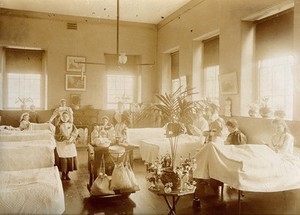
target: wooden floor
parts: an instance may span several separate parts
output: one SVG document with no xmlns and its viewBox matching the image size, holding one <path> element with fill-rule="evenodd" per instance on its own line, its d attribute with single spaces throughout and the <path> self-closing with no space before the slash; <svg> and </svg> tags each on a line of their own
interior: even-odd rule
<svg viewBox="0 0 300 215">
<path fill-rule="evenodd" d="M 87 167 L 87 150 L 81 147 L 78 151 L 79 170 L 71 173 L 71 181 L 63 181 L 63 185 L 65 196 L 65 203 L 66 209 L 64 214 L 133 214 L 168 214 L 169 211 L 166 204 L 162 198 L 152 193 L 147 189 L 149 185 L 145 179 L 146 173 L 144 163 L 140 160 L 135 160 L 134 165 L 134 171 L 140 186 L 141 190 L 124 199 L 95 199 L 91 198 L 86 186 L 89 179 L 89 175 Z M 300 190 L 289 191 L 274 193 L 255 193 L 245 192 L 242 202 L 241 214 L 274 214 L 283 215 L 300 214 Z M 177 214 L 195 214 L 199 215 L 210 214 L 237 214 L 238 209 L 237 200 L 237 191 L 229 187 L 225 186 L 224 191 L 223 198 L 219 195 L 201 199 L 201 208 L 197 209 L 193 208 L 193 196 L 186 196 L 181 198 L 177 205 L 176 210 Z"/>
</svg>

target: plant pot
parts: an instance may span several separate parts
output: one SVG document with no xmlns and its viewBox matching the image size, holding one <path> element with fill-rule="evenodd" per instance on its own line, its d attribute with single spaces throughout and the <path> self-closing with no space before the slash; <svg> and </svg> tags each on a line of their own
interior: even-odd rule
<svg viewBox="0 0 300 215">
<path fill-rule="evenodd" d="M 257 109 L 249 109 L 248 113 L 250 117 L 258 117 L 259 115 L 259 110 Z"/>
<path fill-rule="evenodd" d="M 28 109 L 27 105 L 23 104 L 25 105 L 20 105 L 21 110 L 27 110 Z"/>
<path fill-rule="evenodd" d="M 264 107 L 260 108 L 259 112 L 262 117 L 265 118 L 272 118 L 274 115 L 274 113 L 272 109 L 268 107 Z"/>
<path fill-rule="evenodd" d="M 172 185 L 172 190 L 176 190 L 180 189 L 181 181 L 181 180 L 178 174 L 171 169 L 167 169 L 165 170 L 164 170 L 161 176 L 161 180 L 163 184 L 164 185 L 170 182 L 172 182 L 173 186 Z"/>
<path fill-rule="evenodd" d="M 281 119 L 284 119 L 286 115 L 285 111 L 281 110 L 278 110 L 274 112 L 274 116 Z"/>
</svg>

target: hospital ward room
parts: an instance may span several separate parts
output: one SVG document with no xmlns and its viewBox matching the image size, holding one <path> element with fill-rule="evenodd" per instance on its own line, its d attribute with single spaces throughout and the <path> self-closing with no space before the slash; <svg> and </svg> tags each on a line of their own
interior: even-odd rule
<svg viewBox="0 0 300 215">
<path fill-rule="evenodd" d="M 0 214 L 21 215 L 165 215 L 300 215 L 300 0 L 87 0 L 0 0 Z"/>
</svg>

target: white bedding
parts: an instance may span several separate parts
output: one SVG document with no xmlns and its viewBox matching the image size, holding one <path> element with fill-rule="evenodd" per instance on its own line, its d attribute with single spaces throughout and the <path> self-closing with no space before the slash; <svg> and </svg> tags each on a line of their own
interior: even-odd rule
<svg viewBox="0 0 300 215">
<path fill-rule="evenodd" d="M 10 131 L 0 132 L 0 142 L 10 142 L 23 141 L 42 140 L 51 140 L 55 142 L 54 136 L 53 135 L 51 131 L 47 130 L 37 130 L 35 131 Z"/>
<path fill-rule="evenodd" d="M 49 123 L 30 123 L 29 130 L 32 131 L 38 131 L 47 130 L 51 132 L 53 134 L 55 134 L 55 126 L 53 124 Z"/>
<path fill-rule="evenodd" d="M 62 214 L 65 209 L 64 196 L 62 184 L 57 167 L 51 167 L 49 168 L 44 168 L 19 171 L 0 171 L 0 210 L 1 214 Z"/>
<path fill-rule="evenodd" d="M 54 156 L 55 142 L 48 140 L 35 140 L 31 141 L 6 142 L 0 142 L 0 171 L 7 171 L 20 170 L 40 168 L 46 167 L 50 167 L 54 166 L 55 159 Z"/>
<path fill-rule="evenodd" d="M 157 160 L 159 156 L 161 156 L 165 155 L 170 152 L 170 146 L 169 139 L 165 137 L 162 137 L 158 138 L 152 138 L 141 140 L 140 145 L 140 150 L 141 156 L 144 161 L 152 163 Z M 202 145 L 200 137 L 192 136 L 184 134 L 178 137 L 177 150 L 177 156 L 175 161 L 175 165 L 178 165 L 180 161 L 180 156 L 184 157 L 182 158 L 187 158 L 189 155 L 194 156 L 196 153 L 198 149 L 199 151 Z"/>
<path fill-rule="evenodd" d="M 164 138 L 165 136 L 165 129 L 163 128 L 130 128 L 128 129 L 127 130 L 127 140 L 129 144 L 134 145 L 141 146 L 142 142 L 140 141 L 152 138 Z M 136 158 L 141 158 L 140 150 L 134 150 L 133 153 L 133 157 Z"/>
<path fill-rule="evenodd" d="M 275 192 L 300 188 L 300 158 L 292 155 L 276 153 L 267 146 L 259 144 L 235 145 L 224 145 L 213 143 L 208 143 L 196 154 L 197 166 L 193 177 L 205 179 L 213 178 L 225 183 L 234 188 L 245 191 L 262 192 Z"/>
</svg>

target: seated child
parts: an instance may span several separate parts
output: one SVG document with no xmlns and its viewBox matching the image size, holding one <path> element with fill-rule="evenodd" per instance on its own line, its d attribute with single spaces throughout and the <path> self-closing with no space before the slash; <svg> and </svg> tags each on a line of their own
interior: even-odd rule
<svg viewBox="0 0 300 215">
<path fill-rule="evenodd" d="M 91 141 L 91 146 L 92 144 L 95 148 L 95 151 L 99 146 L 100 148 L 107 147 L 111 144 L 111 140 L 107 138 L 107 134 L 104 130 L 100 130 L 98 133 L 98 136 L 94 135 L 90 138 L 92 138 Z M 93 130 L 92 134 L 94 132 Z"/>
<path fill-rule="evenodd" d="M 236 120 L 234 119 L 229 119 L 226 123 L 229 133 L 230 132 L 225 142 L 225 144 L 229 144 L 238 145 L 247 144 L 247 137 L 239 130 L 239 126 Z"/>
<path fill-rule="evenodd" d="M 125 122 L 126 122 L 126 116 L 123 114 L 117 117 L 115 117 L 115 118 L 117 122 L 117 124 L 115 126 L 115 136 L 117 140 L 117 142 L 121 143 L 126 142 L 127 136 L 127 126 Z"/>
<path fill-rule="evenodd" d="M 95 139 L 99 137 L 99 130 L 100 132 L 99 127 L 96 123 L 93 127 L 93 131 L 91 133 L 91 143 L 93 146 Z"/>
<path fill-rule="evenodd" d="M 21 131 L 24 130 L 28 130 L 30 125 L 29 117 L 29 113 L 25 112 L 27 113 L 23 113 L 20 118 L 20 123 L 19 127 Z"/>
<path fill-rule="evenodd" d="M 294 138 L 290 132 L 288 127 L 284 120 L 280 119 L 275 119 L 272 121 L 272 125 L 274 132 L 274 133 L 271 138 L 271 139 L 267 144 L 268 146 L 276 152 L 284 153 L 293 154 L 294 144 Z"/>
</svg>

